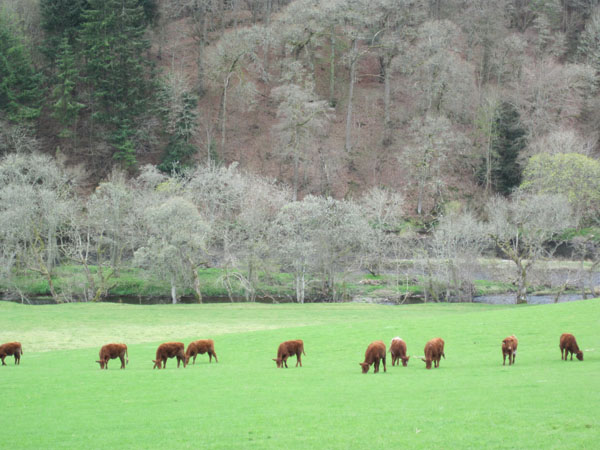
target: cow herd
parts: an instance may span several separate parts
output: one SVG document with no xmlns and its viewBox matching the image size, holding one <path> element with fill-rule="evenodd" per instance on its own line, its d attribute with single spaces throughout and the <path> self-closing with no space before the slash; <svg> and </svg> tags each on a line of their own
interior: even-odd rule
<svg viewBox="0 0 600 450">
<path fill-rule="evenodd" d="M 210 363 L 213 357 L 218 362 L 213 339 L 192 341 L 184 352 L 184 344 L 180 342 L 169 342 L 160 344 L 157 350 L 153 368 L 166 368 L 167 358 L 177 358 L 177 368 L 182 361 L 185 369 L 191 357 L 194 365 L 197 355 L 208 353 Z M 373 364 L 375 373 L 379 372 L 380 362 L 386 372 L 386 347 L 383 341 L 378 340 L 371 343 L 367 348 L 364 361 L 358 364 L 362 367 L 362 373 L 367 373 Z M 301 355 L 305 355 L 303 340 L 282 341 L 277 350 L 277 357 L 272 360 L 276 362 L 277 368 L 287 367 L 287 361 L 289 357 L 296 356 L 297 361 L 296 366 L 302 366 Z M 98 361 L 101 369 L 108 369 L 108 360 L 119 358 L 121 362 L 121 369 L 125 369 L 128 359 L 127 345 L 120 343 L 111 343 L 101 347 Z M 426 369 L 437 368 L 442 357 L 445 359 L 443 339 L 436 337 L 426 343 L 422 359 L 426 365 Z M 559 347 L 561 351 L 561 359 L 566 361 L 570 353 L 572 361 L 574 353 L 578 360 L 583 361 L 583 353 L 579 348 L 573 334 L 563 333 L 560 338 Z M 392 366 L 402 363 L 405 368 L 409 359 L 406 342 L 398 336 L 391 340 L 389 352 L 392 356 Z M 19 365 L 23 350 L 20 342 L 11 342 L 0 345 L 0 358 L 2 365 L 6 365 L 5 360 L 6 356 L 14 356 L 15 364 Z M 509 366 L 514 364 L 519 340 L 513 335 L 504 339 L 501 346 L 504 366 L 508 355 Z"/>
</svg>

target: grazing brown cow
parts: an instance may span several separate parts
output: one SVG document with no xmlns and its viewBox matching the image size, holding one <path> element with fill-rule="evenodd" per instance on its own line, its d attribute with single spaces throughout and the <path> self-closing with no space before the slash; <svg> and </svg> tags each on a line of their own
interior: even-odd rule
<svg viewBox="0 0 600 450">
<path fill-rule="evenodd" d="M 184 344 L 180 342 L 170 342 L 161 344 L 157 349 L 156 354 L 156 358 L 157 359 L 153 360 L 154 364 L 153 368 L 166 368 L 166 362 L 168 358 L 177 357 L 177 367 L 179 368 L 181 360 L 185 369 L 187 364 L 186 357 L 184 351 Z"/>
<path fill-rule="evenodd" d="M 125 364 L 128 363 L 128 352 L 126 344 L 118 343 L 110 343 L 112 344 L 107 344 L 101 347 L 99 354 L 99 358 L 96 362 L 100 364 L 100 369 L 108 369 L 107 365 L 109 360 L 119 358 L 121 361 L 121 369 L 125 369 Z M 127 360 L 124 358 L 127 357 Z"/>
<path fill-rule="evenodd" d="M 386 372 L 386 349 L 385 344 L 381 341 L 373 341 L 368 347 L 365 353 L 365 358 L 364 362 L 358 364 L 362 367 L 362 373 L 365 374 L 367 373 L 371 365 L 374 364 L 374 374 L 379 372 L 380 359 L 383 363 L 384 372 Z"/>
<path fill-rule="evenodd" d="M 288 367 L 287 364 L 287 359 L 291 356 L 296 356 L 297 358 L 296 368 L 299 364 L 302 368 L 301 358 L 301 354 L 305 354 L 302 340 L 289 340 L 281 343 L 278 348 L 277 354 L 277 358 L 273 359 L 276 363 L 278 368 Z"/>
<path fill-rule="evenodd" d="M 571 361 L 573 358 L 573 353 L 575 353 L 578 360 L 583 361 L 583 353 L 578 346 L 575 337 L 570 333 L 563 333 L 560 338 L 561 360 L 563 359 L 563 351 L 564 353 L 564 359 L 566 362 L 569 352 L 571 355 Z"/>
<path fill-rule="evenodd" d="M 407 352 L 407 347 L 405 341 L 399 337 L 396 337 L 392 339 L 390 346 L 390 352 L 392 356 L 392 366 L 394 366 L 397 362 L 399 366 L 401 360 L 403 365 L 405 368 L 410 357 L 406 354 Z"/>
<path fill-rule="evenodd" d="M 509 359 L 509 365 L 515 364 L 515 360 L 518 344 L 518 339 L 513 335 L 504 339 L 502 342 L 503 366 L 504 366 L 507 355 Z"/>
<path fill-rule="evenodd" d="M 5 362 L 5 357 L 8 356 L 14 355 L 15 365 L 19 365 L 21 356 L 23 353 L 22 347 L 20 342 L 11 342 L 0 345 L 0 358 L 2 362 L 2 365 L 7 365 Z"/>
<path fill-rule="evenodd" d="M 201 354 L 208 353 L 209 357 L 209 362 L 212 362 L 212 357 L 214 356 L 216 362 L 218 362 L 217 356 L 214 349 L 214 342 L 211 338 L 206 340 L 198 340 L 190 343 L 187 348 L 186 353 L 186 363 L 190 364 L 189 363 L 189 359 L 193 356 L 193 364 L 195 364 L 196 355 Z"/>
<path fill-rule="evenodd" d="M 425 354 L 425 358 L 421 358 L 426 364 L 426 369 L 431 369 L 432 361 L 435 368 L 439 367 L 439 363 L 442 356 L 445 360 L 444 345 L 444 341 L 440 338 L 434 338 L 427 342 L 424 350 Z"/>
</svg>

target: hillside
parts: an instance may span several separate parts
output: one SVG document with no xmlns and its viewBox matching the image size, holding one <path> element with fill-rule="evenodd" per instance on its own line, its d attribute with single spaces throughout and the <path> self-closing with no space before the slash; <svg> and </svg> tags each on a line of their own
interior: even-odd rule
<svg viewBox="0 0 600 450">
<path fill-rule="evenodd" d="M 300 197 L 310 193 L 341 198 L 359 194 L 376 185 L 404 193 L 411 210 L 420 215 L 432 214 L 453 200 L 476 207 L 492 192 L 505 193 L 518 186 L 532 154 L 579 153 L 596 159 L 598 122 L 596 88 L 597 84 L 599 16 L 595 2 L 520 1 L 428 2 L 414 0 L 336 1 L 327 2 L 254 0 L 228 2 L 127 0 L 122 34 L 107 42 L 108 50 L 98 53 L 91 21 L 110 12 L 111 2 L 82 1 L 66 20 L 60 2 L 45 0 L 22 2 L 4 0 L 2 31 L 12 37 L 4 48 L 19 47 L 24 55 L 4 71 L 30 69 L 28 80 L 17 80 L 4 97 L 1 152 L 37 147 L 83 170 L 84 185 L 93 189 L 116 165 L 134 174 L 144 163 L 163 164 L 165 170 L 195 162 L 239 163 L 241 169 L 273 178 L 292 187 Z M 519 139 L 502 137 L 502 105 L 509 105 L 515 127 L 523 130 Z M 105 66 L 128 51 L 136 52 L 135 63 Z M 18 16 L 18 28 L 8 22 Z M 105 60 L 90 66 L 93 57 Z M 60 48 L 60 34 L 68 37 Z M 74 78 L 67 89 L 67 73 Z M 19 132 L 28 138 L 14 139 Z"/>
</svg>

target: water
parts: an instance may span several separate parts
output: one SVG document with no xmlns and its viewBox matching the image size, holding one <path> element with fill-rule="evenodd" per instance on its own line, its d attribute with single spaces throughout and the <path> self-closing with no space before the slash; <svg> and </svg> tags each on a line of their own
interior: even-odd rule
<svg viewBox="0 0 600 450">
<path fill-rule="evenodd" d="M 516 298 L 516 293 L 508 293 L 506 294 L 501 294 L 489 295 L 474 297 L 473 302 L 491 304 L 515 304 Z M 527 304 L 550 304 L 555 302 L 555 295 L 532 295 L 527 298 Z M 584 298 L 579 294 L 565 294 L 560 296 L 558 302 L 558 303 L 582 300 Z"/>
</svg>

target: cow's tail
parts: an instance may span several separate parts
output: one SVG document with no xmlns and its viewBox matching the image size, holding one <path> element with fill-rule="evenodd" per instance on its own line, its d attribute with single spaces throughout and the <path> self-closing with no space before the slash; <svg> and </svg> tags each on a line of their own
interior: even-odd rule
<svg viewBox="0 0 600 450">
<path fill-rule="evenodd" d="M 128 350 L 126 347 L 126 363 L 127 365 L 129 361 L 128 360 Z"/>
<path fill-rule="evenodd" d="M 302 345 L 302 351 L 303 355 L 307 355 L 306 354 L 304 350 L 304 348 Z"/>
<path fill-rule="evenodd" d="M 442 356 L 445 360 L 445 354 L 446 353 L 442 352 Z"/>
</svg>

